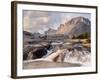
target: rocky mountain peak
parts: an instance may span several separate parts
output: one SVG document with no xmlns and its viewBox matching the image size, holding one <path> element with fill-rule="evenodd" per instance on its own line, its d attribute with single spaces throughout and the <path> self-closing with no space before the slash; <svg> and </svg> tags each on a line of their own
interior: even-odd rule
<svg viewBox="0 0 100 80">
<path fill-rule="evenodd" d="M 82 17 L 77 17 L 73 18 L 67 22 L 64 23 L 66 24 L 61 24 L 58 29 L 57 33 L 60 34 L 66 34 L 70 36 L 71 35 L 79 35 L 85 32 L 89 32 L 90 34 L 90 29 L 91 23 L 89 19 Z"/>
<path fill-rule="evenodd" d="M 89 19 L 82 17 L 74 17 L 76 18 L 72 18 L 68 23 L 67 21 L 67 25 L 72 25 L 73 24 L 74 25 L 79 23 L 83 23 L 87 25 L 90 25 L 90 23 Z"/>
</svg>

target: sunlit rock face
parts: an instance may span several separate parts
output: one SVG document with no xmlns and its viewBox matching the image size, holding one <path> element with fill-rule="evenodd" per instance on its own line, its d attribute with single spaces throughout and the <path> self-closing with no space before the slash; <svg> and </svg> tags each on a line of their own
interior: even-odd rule
<svg viewBox="0 0 100 80">
<path fill-rule="evenodd" d="M 59 28 L 58 29 L 57 33 L 60 34 L 66 34 L 71 36 L 74 35 L 78 36 L 79 35 L 85 33 L 83 32 L 87 32 L 90 33 L 90 29 L 91 23 L 87 18 L 81 17 L 76 17 L 74 18 L 73 18 L 64 24 L 61 24 Z"/>
<path fill-rule="evenodd" d="M 90 61 L 91 57 L 91 53 L 89 51 L 82 49 L 83 50 L 73 49 L 64 49 L 64 51 L 60 50 L 59 49 L 60 53 L 55 52 L 55 53 L 51 54 L 54 58 L 52 58 L 52 61 L 55 62 L 62 62 L 75 63 L 80 64 L 85 66 L 86 65 L 90 65 L 91 61 L 90 63 L 91 59 Z M 57 54 L 59 55 L 54 56 L 56 55 L 52 55 L 56 53 Z M 47 58 L 48 58 L 48 57 L 47 56 Z"/>
</svg>

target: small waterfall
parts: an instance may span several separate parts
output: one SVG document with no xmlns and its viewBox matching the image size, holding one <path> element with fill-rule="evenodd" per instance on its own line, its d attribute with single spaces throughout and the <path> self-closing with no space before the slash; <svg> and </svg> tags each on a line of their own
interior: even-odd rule
<svg viewBox="0 0 100 80">
<path fill-rule="evenodd" d="M 45 58 L 51 54 L 53 53 L 53 49 L 49 50 L 47 50 L 47 54 L 42 57 Z"/>
</svg>

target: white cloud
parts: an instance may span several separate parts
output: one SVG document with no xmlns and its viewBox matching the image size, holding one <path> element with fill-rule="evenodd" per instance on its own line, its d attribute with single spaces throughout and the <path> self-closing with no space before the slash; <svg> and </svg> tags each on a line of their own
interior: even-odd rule
<svg viewBox="0 0 100 80">
<path fill-rule="evenodd" d="M 46 14 L 48 13 L 37 11 L 33 12 L 35 11 L 25 11 L 24 14 L 24 30 L 31 32 L 39 31 L 40 30 L 44 28 L 46 28 L 46 26 L 48 23 L 50 19 L 50 17 Z"/>
</svg>

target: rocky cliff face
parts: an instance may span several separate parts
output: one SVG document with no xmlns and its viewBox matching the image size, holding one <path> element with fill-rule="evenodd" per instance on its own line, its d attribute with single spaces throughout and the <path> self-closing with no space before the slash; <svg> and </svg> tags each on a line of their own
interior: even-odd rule
<svg viewBox="0 0 100 80">
<path fill-rule="evenodd" d="M 86 32 L 90 33 L 91 28 L 90 30 L 91 23 L 87 18 L 81 17 L 76 17 L 74 18 L 73 18 L 64 24 L 61 24 L 57 31 L 58 34 L 66 34 L 72 36 L 72 35 L 76 35 L 77 36 Z"/>
</svg>

